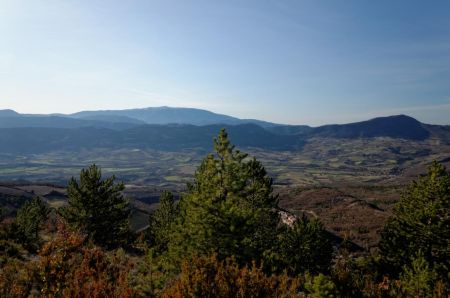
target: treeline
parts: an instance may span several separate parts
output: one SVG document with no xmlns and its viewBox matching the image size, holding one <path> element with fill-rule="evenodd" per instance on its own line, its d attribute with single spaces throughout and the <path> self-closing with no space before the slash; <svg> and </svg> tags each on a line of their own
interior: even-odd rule
<svg viewBox="0 0 450 298">
<path fill-rule="evenodd" d="M 427 175 L 421 177 L 407 188 L 382 232 L 378 251 L 354 255 L 346 242 L 337 243 L 317 219 L 297 218 L 292 221 L 283 220 L 271 179 L 260 162 L 235 149 L 223 129 L 214 141 L 214 152 L 204 158 L 187 190 L 178 202 L 170 192 L 162 192 L 158 209 L 149 217 L 149 228 L 138 235 L 129 230 L 130 206 L 123 194 L 124 184 L 116 182 L 114 177 L 103 179 L 99 168 L 95 164 L 81 171 L 79 179 L 71 179 L 68 186 L 68 205 L 57 209 L 52 209 L 38 197 L 22 205 L 14 220 L 3 220 L 0 231 L 0 297 L 7 297 L 403 297 L 447 297 L 450 289 L 450 213 L 450 176 L 444 167 L 436 163 L 431 165 Z"/>
</svg>

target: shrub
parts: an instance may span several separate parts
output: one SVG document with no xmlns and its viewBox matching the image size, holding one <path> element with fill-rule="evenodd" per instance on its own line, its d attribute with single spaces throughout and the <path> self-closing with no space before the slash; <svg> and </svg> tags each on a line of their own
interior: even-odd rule
<svg viewBox="0 0 450 298">
<path fill-rule="evenodd" d="M 261 297 L 294 297 L 299 295 L 300 280 L 296 278 L 290 278 L 286 274 L 266 276 L 261 267 L 259 267 L 254 263 L 250 266 L 240 267 L 234 258 L 227 258 L 222 261 L 218 260 L 216 254 L 208 257 L 195 257 L 190 261 L 183 261 L 180 275 L 161 293 L 162 297 Z"/>
<path fill-rule="evenodd" d="M 128 275 L 132 266 L 128 259 L 117 254 L 108 255 L 100 247 L 87 247 L 83 246 L 85 237 L 78 233 L 67 230 L 63 222 L 59 222 L 58 230 L 55 236 L 51 241 L 44 245 L 39 254 L 39 260 L 36 266 L 38 276 L 37 281 L 42 295 L 50 297 L 131 297 L 134 292 L 128 283 Z"/>
</svg>

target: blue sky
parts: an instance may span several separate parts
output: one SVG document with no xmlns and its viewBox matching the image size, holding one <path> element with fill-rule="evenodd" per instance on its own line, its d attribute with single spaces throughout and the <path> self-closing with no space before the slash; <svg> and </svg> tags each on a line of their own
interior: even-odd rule
<svg viewBox="0 0 450 298">
<path fill-rule="evenodd" d="M 326 123 L 342 123 L 395 114 L 409 114 L 424 122 L 450 124 L 450 1 L 377 0 L 333 1 L 246 0 L 164 1 L 76 1 L 0 0 L 0 108 L 10 108 L 26 113 L 76 112 L 81 110 L 130 108 L 154 106 L 173 106 L 202 108 L 243 118 L 255 118 L 284 123 L 318 125 Z"/>
</svg>

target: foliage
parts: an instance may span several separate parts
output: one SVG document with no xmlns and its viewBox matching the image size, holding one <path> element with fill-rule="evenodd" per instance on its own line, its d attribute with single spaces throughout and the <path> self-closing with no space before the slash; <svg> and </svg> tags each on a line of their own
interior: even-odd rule
<svg viewBox="0 0 450 298">
<path fill-rule="evenodd" d="M 310 220 L 305 216 L 294 222 L 292 227 L 286 226 L 280 234 L 277 242 L 278 244 L 277 251 L 272 254 L 272 266 L 278 267 L 278 271 L 286 270 L 290 273 L 295 275 L 306 272 L 315 273 L 325 273 L 329 271 L 333 254 L 333 247 L 328 235 L 320 222 L 316 219 Z"/>
<path fill-rule="evenodd" d="M 279 218 L 277 211 L 278 202 L 277 197 L 273 195 L 272 182 L 261 163 L 254 159 L 250 159 L 231 145 L 226 132 L 223 129 L 214 141 L 215 154 L 211 154 L 206 157 L 196 172 L 194 182 L 188 185 L 188 192 L 182 199 L 180 203 L 180 215 L 169 243 L 169 248 L 172 258 L 179 261 L 182 257 L 194 254 L 208 254 L 215 251 L 220 259 L 229 256 L 235 256 L 238 262 L 248 263 L 252 260 L 260 260 L 264 252 L 270 249 L 275 240 Z"/>
<path fill-rule="evenodd" d="M 41 229 L 42 224 L 48 217 L 50 210 L 45 202 L 43 202 L 41 198 L 37 197 L 27 202 L 18 210 L 15 222 L 15 224 L 17 227 L 18 240 L 29 247 L 39 241 L 39 236 L 38 234 Z"/>
<path fill-rule="evenodd" d="M 53 239 L 44 245 L 39 254 L 40 258 L 38 266 L 38 278 L 41 283 L 41 292 L 46 295 L 61 295 L 63 290 L 67 287 L 66 281 L 70 279 L 70 276 L 74 267 L 81 263 L 81 254 L 85 237 L 81 234 L 76 232 L 72 232 L 67 229 L 66 225 L 63 221 L 59 221 L 57 232 Z"/>
<path fill-rule="evenodd" d="M 387 279 L 380 283 L 378 270 L 379 266 L 379 258 L 375 255 L 368 255 L 357 257 L 351 255 L 346 248 L 342 248 L 335 257 L 334 260 L 331 272 L 331 277 L 335 285 L 340 297 L 385 297 L 389 291 L 391 281 Z"/>
<path fill-rule="evenodd" d="M 336 297 L 336 289 L 334 284 L 332 280 L 328 277 L 321 273 L 318 275 L 312 276 L 307 273 L 305 277 L 306 281 L 304 286 L 307 293 L 307 297 L 316 298 L 331 298 Z"/>
<path fill-rule="evenodd" d="M 32 267 L 33 263 L 28 263 L 22 260 L 15 258 L 8 258 L 6 263 L 0 265 L 0 297 L 27 297 L 32 289 L 32 282 L 34 277 Z"/>
<path fill-rule="evenodd" d="M 18 235 L 17 226 L 11 222 L 7 222 L 3 221 L 4 222 L 0 222 L 0 267 L 7 263 L 10 258 L 20 258 L 20 252 L 23 248 L 21 244 L 16 241 Z"/>
<path fill-rule="evenodd" d="M 45 203 L 39 198 L 35 198 L 24 203 L 18 211 L 15 219 L 6 219 L 0 223 L 0 265 L 10 266 L 6 264 L 14 260 L 18 261 L 22 259 L 22 255 L 26 248 L 30 253 L 35 253 L 38 249 L 42 242 L 39 236 L 39 232 L 43 227 L 43 222 L 48 218 L 49 209 Z"/>
<path fill-rule="evenodd" d="M 128 283 L 129 264 L 120 260 L 121 257 L 115 255 L 111 257 L 107 255 L 99 247 L 89 249 L 84 249 L 80 266 L 74 270 L 72 277 L 67 283 L 69 286 L 63 290 L 63 296 L 68 297 L 131 297 L 134 291 Z"/>
<path fill-rule="evenodd" d="M 87 169 L 83 169 L 80 174 L 80 180 L 79 184 L 73 177 L 69 182 L 67 191 L 68 195 L 68 206 L 61 209 L 61 215 L 66 219 L 69 224 L 85 233 L 97 244 L 106 247 L 113 247 L 123 243 L 126 239 L 129 228 L 129 217 L 128 202 L 121 193 L 125 187 L 122 182 L 116 184 L 114 176 L 102 180 L 101 174 L 101 170 L 94 164 Z"/>
<path fill-rule="evenodd" d="M 436 273 L 431 269 L 421 253 L 419 252 L 417 256 L 412 261 L 410 266 L 404 266 L 403 271 L 400 276 L 400 282 L 402 290 L 405 294 L 412 296 L 427 297 L 432 297 L 433 287 L 437 277 Z"/>
<path fill-rule="evenodd" d="M 300 284 L 300 280 L 296 278 L 290 278 L 285 274 L 268 276 L 263 272 L 262 267 L 258 267 L 254 262 L 251 266 L 240 267 L 234 258 L 230 258 L 220 261 L 216 255 L 201 257 L 195 257 L 190 261 L 183 261 L 180 275 L 161 293 L 161 297 L 294 297 L 298 295 Z"/>
<path fill-rule="evenodd" d="M 393 269 L 394 273 L 400 272 L 403 266 L 410 264 L 410 260 L 414 257 L 418 251 L 422 251 L 423 257 L 438 274 L 447 278 L 447 274 L 450 270 L 450 245 L 449 241 L 450 229 L 450 175 L 442 165 L 434 162 L 428 170 L 428 174 L 413 182 L 408 188 L 394 210 L 394 216 L 388 221 L 381 234 L 380 248 L 385 264 Z"/>
<path fill-rule="evenodd" d="M 60 221 L 57 233 L 54 238 L 44 246 L 39 254 L 40 259 L 37 265 L 37 272 L 38 276 L 37 280 L 41 294 L 48 297 L 131 297 L 133 292 L 131 288 L 128 284 L 128 275 L 131 266 L 125 257 L 115 254 L 111 256 L 106 254 L 100 247 L 93 247 L 91 248 L 83 246 L 85 237 L 78 233 L 67 230 L 64 223 Z"/>
<path fill-rule="evenodd" d="M 168 281 L 174 276 L 170 272 L 166 270 L 166 260 L 160 256 L 156 256 L 153 248 L 148 248 L 148 247 L 144 249 L 145 253 L 143 259 L 137 263 L 130 278 L 130 282 L 136 292 L 140 295 L 146 297 L 158 297 Z"/>
<path fill-rule="evenodd" d="M 166 251 L 168 247 L 169 240 L 169 236 L 172 231 L 173 224 L 174 224 L 179 214 L 179 206 L 175 203 L 174 198 L 172 192 L 165 191 L 161 194 L 160 201 L 160 205 L 158 209 L 151 215 L 149 219 L 149 227 L 147 231 L 147 238 L 150 244 L 158 254 Z"/>
</svg>

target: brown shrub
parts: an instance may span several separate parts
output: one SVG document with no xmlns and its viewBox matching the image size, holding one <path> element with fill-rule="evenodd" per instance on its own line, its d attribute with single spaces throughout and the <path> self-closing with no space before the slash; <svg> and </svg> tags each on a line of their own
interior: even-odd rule
<svg viewBox="0 0 450 298">
<path fill-rule="evenodd" d="M 181 272 L 177 278 L 161 293 L 161 297 L 171 297 L 175 298 L 182 297 L 294 297 L 299 295 L 300 280 L 296 278 L 291 278 L 286 275 L 287 274 L 268 276 L 263 272 L 262 267 L 258 267 L 255 263 L 250 267 L 239 267 L 234 258 L 228 258 L 223 261 L 219 261 L 215 255 L 207 257 L 195 257 L 190 261 L 185 260 L 182 264 Z"/>
<path fill-rule="evenodd" d="M 32 271 L 29 264 L 16 259 L 9 259 L 7 263 L 2 265 L 0 269 L 0 297 L 27 297 L 32 287 Z"/>
<path fill-rule="evenodd" d="M 65 297 L 132 297 L 133 291 L 128 283 L 128 274 L 131 268 L 131 264 L 124 256 L 120 256 L 116 253 L 111 256 L 105 253 L 101 248 L 95 247 L 83 247 L 84 237 L 78 233 L 68 231 L 63 223 L 61 223 L 54 239 L 45 244 L 39 255 L 40 259 L 37 265 L 38 280 L 42 296 L 47 297 L 52 297 L 56 296 Z"/>
</svg>

